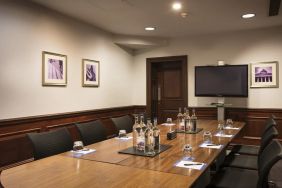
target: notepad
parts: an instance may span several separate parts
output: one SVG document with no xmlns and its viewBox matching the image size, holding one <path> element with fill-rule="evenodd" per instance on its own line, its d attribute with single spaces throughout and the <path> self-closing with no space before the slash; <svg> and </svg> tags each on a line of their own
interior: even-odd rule
<svg viewBox="0 0 282 188">
<path fill-rule="evenodd" d="M 133 138 L 132 136 L 128 136 L 126 137 L 115 137 L 115 139 L 127 141 L 125 140 L 129 140 Z"/>
<path fill-rule="evenodd" d="M 85 149 L 75 151 L 71 150 L 72 153 L 77 154 L 83 155 L 91 153 L 97 151 L 94 149 L 87 149 L 83 148 Z"/>
<path fill-rule="evenodd" d="M 172 123 L 164 123 L 160 125 L 167 126 L 174 126 L 176 124 Z"/>
<path fill-rule="evenodd" d="M 230 138 L 234 136 L 235 135 L 224 134 L 220 134 L 218 133 L 213 136 L 221 137 L 225 137 Z"/>
<path fill-rule="evenodd" d="M 223 129 L 230 130 L 239 130 L 241 128 L 235 127 L 226 127 Z"/>
<path fill-rule="evenodd" d="M 205 163 L 190 161 L 182 160 L 175 165 L 176 166 L 182 168 L 186 168 L 191 169 L 200 170 L 206 165 Z"/>
<path fill-rule="evenodd" d="M 223 145 L 218 144 L 206 143 L 202 143 L 199 147 L 209 148 L 216 149 L 221 149 Z"/>
</svg>

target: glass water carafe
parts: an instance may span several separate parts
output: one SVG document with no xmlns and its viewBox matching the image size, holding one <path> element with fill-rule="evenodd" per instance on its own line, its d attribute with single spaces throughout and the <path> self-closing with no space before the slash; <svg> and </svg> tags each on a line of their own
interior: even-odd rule
<svg viewBox="0 0 282 188">
<path fill-rule="evenodd" d="M 135 122 L 133 126 L 133 132 L 132 130 L 133 134 L 133 146 L 136 150 L 137 146 L 137 138 L 140 133 L 140 124 L 138 122 L 138 117 L 136 114 L 135 118 Z"/>
<path fill-rule="evenodd" d="M 153 130 L 154 142 L 154 150 L 159 151 L 160 149 L 160 131 L 157 125 L 157 120 L 158 119 L 154 118 Z"/>
<path fill-rule="evenodd" d="M 144 119 L 143 116 L 140 116 L 140 119 L 139 130 L 136 142 L 137 147 L 135 148 L 140 151 L 144 151 L 145 147 L 145 139 L 144 130 L 146 127 L 143 120 Z"/>
<path fill-rule="evenodd" d="M 152 124 L 150 120 L 147 120 L 147 127 L 144 134 L 145 134 L 145 151 L 144 151 L 146 155 L 154 155 L 155 153 L 154 149 L 155 145 L 154 136 L 154 132 L 152 128 Z"/>
<path fill-rule="evenodd" d="M 195 111 L 195 109 L 192 110 L 191 121 L 191 130 L 192 132 L 196 132 L 197 128 L 197 117 Z"/>
<path fill-rule="evenodd" d="M 181 112 L 181 106 L 179 109 L 179 112 L 177 116 L 177 130 L 180 131 L 184 131 L 184 127 L 183 114 Z"/>
</svg>

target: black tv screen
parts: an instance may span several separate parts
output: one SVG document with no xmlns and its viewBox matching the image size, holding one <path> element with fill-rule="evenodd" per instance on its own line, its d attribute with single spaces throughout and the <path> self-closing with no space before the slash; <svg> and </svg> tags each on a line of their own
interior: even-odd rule
<svg viewBox="0 0 282 188">
<path fill-rule="evenodd" d="M 248 65 L 226 65 L 222 66 L 195 66 L 195 96 L 200 96 L 223 97 L 248 97 Z"/>
</svg>

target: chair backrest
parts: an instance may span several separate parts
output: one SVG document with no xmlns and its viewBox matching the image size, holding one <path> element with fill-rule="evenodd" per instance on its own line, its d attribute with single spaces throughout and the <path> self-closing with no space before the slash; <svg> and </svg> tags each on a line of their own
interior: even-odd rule
<svg viewBox="0 0 282 188">
<path fill-rule="evenodd" d="M 84 145 L 89 145 L 97 142 L 102 141 L 107 139 L 105 127 L 103 125 L 100 120 L 98 120 L 94 121 L 88 122 L 76 124 L 75 125 L 77 128 L 82 140 Z"/>
<path fill-rule="evenodd" d="M 71 150 L 73 146 L 73 142 L 71 136 L 69 132 L 66 128 L 62 128 L 60 129 L 48 132 L 38 133 L 28 133 L 27 136 L 30 140 L 32 143 L 33 147 L 33 151 L 35 160 L 65 152 Z"/>
<path fill-rule="evenodd" d="M 133 119 L 128 115 L 124 115 L 126 116 L 123 116 L 115 118 L 111 118 L 111 119 L 114 124 L 118 133 L 119 130 L 126 130 L 127 133 L 132 132 L 133 123 Z"/>
<path fill-rule="evenodd" d="M 277 117 L 273 114 L 271 114 L 270 118 L 271 118 L 275 120 Z"/>
<path fill-rule="evenodd" d="M 263 136 L 269 128 L 270 128 L 277 125 L 276 121 L 272 118 L 272 116 L 266 120 L 266 123 L 262 134 L 262 138 Z"/>
<path fill-rule="evenodd" d="M 267 188 L 268 186 L 268 176 L 271 169 L 275 163 L 282 159 L 282 147 L 278 140 L 273 140 L 264 150 L 261 155 L 260 155 L 258 160 L 259 160 L 258 172 L 259 178 L 257 185 L 258 188 Z"/>
<path fill-rule="evenodd" d="M 278 136 L 278 132 L 276 128 L 273 126 L 271 127 L 266 131 L 261 139 L 260 148 L 258 154 L 259 155 L 261 154 L 266 147 L 272 140 Z"/>
</svg>

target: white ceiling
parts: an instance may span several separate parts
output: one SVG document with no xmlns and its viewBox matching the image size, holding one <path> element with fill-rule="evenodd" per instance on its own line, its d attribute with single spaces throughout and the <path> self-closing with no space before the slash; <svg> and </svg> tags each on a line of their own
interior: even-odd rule
<svg viewBox="0 0 282 188">
<path fill-rule="evenodd" d="M 115 34 L 146 36 L 171 37 L 177 37 L 189 35 L 213 33 L 251 29 L 282 25 L 282 9 L 278 16 L 268 17 L 269 0 L 186 0 L 180 1 L 184 4 L 183 11 L 188 12 L 188 16 L 184 19 L 177 13 L 171 10 L 171 6 L 172 0 L 32 0 L 32 1 L 65 14 L 95 25 L 97 27 Z M 241 18 L 241 15 L 250 12 L 256 13 L 256 17 L 251 19 L 245 20 Z M 144 31 L 145 26 L 154 26 L 158 29 L 152 32 Z"/>
</svg>

